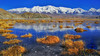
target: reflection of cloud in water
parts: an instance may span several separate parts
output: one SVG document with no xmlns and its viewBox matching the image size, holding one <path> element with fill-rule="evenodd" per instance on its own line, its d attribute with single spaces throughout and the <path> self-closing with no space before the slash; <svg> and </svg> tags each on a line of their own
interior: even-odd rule
<svg viewBox="0 0 100 56">
<path fill-rule="evenodd" d="M 95 27 L 98 29 L 96 30 L 100 30 L 100 26 Z"/>
<path fill-rule="evenodd" d="M 79 25 L 75 27 L 74 25 L 74 28 L 80 27 L 78 28 L 86 28 L 86 27 L 82 25 Z"/>
<path fill-rule="evenodd" d="M 93 31 L 94 30 L 100 30 L 100 26 L 96 26 L 95 28 L 94 26 L 89 29 L 91 30 Z"/>
<path fill-rule="evenodd" d="M 29 25 L 17 24 L 19 25 L 14 26 L 14 28 L 23 29 L 27 29 L 25 30 L 31 29 L 31 26 Z"/>
<path fill-rule="evenodd" d="M 31 25 L 19 24 L 15 25 L 14 28 L 23 29 L 30 30 L 28 29 L 33 29 L 38 32 L 44 31 L 51 32 L 59 31 L 72 30 L 72 28 L 64 28 L 60 29 L 59 26 L 61 24 L 54 24 L 50 23 L 52 24 L 35 24 Z M 72 25 L 74 24 L 70 24 L 66 25 L 68 24 L 63 24 L 63 27 L 68 26 L 74 26 L 73 30 L 74 29 L 78 27 L 82 28 L 86 28 L 87 27 L 82 25 L 76 26 Z M 92 26 L 94 27 L 90 28 L 90 30 L 100 30 L 100 26 L 95 26 L 97 27 Z M 55 29 L 54 27 L 53 29 L 53 25 L 56 25 Z"/>
</svg>

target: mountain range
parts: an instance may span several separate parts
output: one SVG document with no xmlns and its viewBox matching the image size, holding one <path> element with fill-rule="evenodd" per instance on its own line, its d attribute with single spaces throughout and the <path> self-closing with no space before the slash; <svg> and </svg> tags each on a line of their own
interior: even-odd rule
<svg viewBox="0 0 100 56">
<path fill-rule="evenodd" d="M 65 14 L 78 15 L 100 15 L 100 9 L 90 8 L 89 10 L 85 10 L 81 8 L 73 8 L 61 7 L 57 7 L 49 5 L 47 6 L 35 6 L 32 8 L 28 8 L 26 7 L 22 8 L 18 8 L 7 10 L 8 12 L 20 14 L 27 12 L 35 13 L 39 13 L 50 14 Z"/>
</svg>

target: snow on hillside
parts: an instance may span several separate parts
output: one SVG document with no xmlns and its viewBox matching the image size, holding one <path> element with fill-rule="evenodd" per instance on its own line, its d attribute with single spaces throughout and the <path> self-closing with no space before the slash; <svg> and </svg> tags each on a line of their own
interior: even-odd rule
<svg viewBox="0 0 100 56">
<path fill-rule="evenodd" d="M 92 8 L 88 10 L 88 11 L 81 8 L 72 8 L 74 9 L 70 8 L 62 7 L 57 7 L 49 5 L 47 6 L 34 6 L 33 8 L 29 8 L 23 7 L 25 8 L 19 8 L 7 10 L 8 12 L 20 14 L 21 13 L 27 12 L 38 13 L 46 13 L 55 14 L 53 13 L 58 14 L 79 14 L 92 12 L 93 15 L 94 11 L 96 15 L 96 11 L 98 15 L 98 12 L 100 16 L 100 9 L 98 9 Z"/>
</svg>

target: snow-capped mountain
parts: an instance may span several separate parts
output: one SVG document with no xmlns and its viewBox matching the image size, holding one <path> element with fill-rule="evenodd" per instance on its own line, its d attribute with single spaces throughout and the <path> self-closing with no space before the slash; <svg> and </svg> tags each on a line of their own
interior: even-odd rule
<svg viewBox="0 0 100 56">
<path fill-rule="evenodd" d="M 25 8 L 19 8 L 7 10 L 8 12 L 20 14 L 26 12 L 39 13 L 44 13 L 57 14 L 82 14 L 95 15 L 100 15 L 100 9 L 90 8 L 92 9 L 86 10 L 85 10 L 81 8 L 72 8 L 74 9 L 70 8 L 62 7 L 57 7 L 49 5 L 47 6 L 34 6 L 33 8 L 29 8 L 23 7 Z"/>
<path fill-rule="evenodd" d="M 90 12 L 94 12 L 98 11 L 94 8 L 89 9 Z"/>
</svg>

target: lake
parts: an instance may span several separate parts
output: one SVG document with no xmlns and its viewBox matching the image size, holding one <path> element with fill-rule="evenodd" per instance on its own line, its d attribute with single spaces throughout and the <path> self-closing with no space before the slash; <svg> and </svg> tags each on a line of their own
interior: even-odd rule
<svg viewBox="0 0 100 56">
<path fill-rule="evenodd" d="M 92 27 L 90 28 L 85 27 L 87 26 L 86 23 L 90 21 L 87 21 L 85 22 L 84 23 L 77 26 L 74 25 L 74 22 L 69 23 L 65 22 L 61 23 L 39 23 L 29 24 L 21 23 L 17 23 L 13 26 L 15 27 L 9 30 L 13 30 L 14 31 L 10 33 L 15 34 L 19 37 L 16 39 L 22 40 L 22 42 L 18 44 L 15 45 L 20 45 L 26 48 L 27 50 L 28 51 L 24 54 L 22 55 L 25 56 L 61 56 L 61 54 L 60 54 L 63 49 L 61 46 L 61 43 L 53 45 L 48 45 L 37 43 L 36 40 L 37 37 L 40 38 L 44 37 L 48 35 L 53 35 L 57 36 L 62 40 L 64 39 L 64 35 L 67 34 L 80 35 L 83 37 L 77 40 L 83 40 L 85 43 L 85 48 L 92 49 L 100 50 L 100 24 L 94 24 L 94 22 L 87 24 Z M 2 42 L 6 41 L 4 40 L 8 40 L 10 39 L 6 39 L 0 35 L 0 50 L 2 50 L 11 46 L 13 45 L 4 45 Z M 86 30 L 87 30 L 87 31 L 79 33 L 78 33 L 74 30 L 78 27 L 82 28 Z M 27 34 L 30 33 L 33 35 L 32 38 L 22 38 L 19 36 Z M 74 28 L 65 28 L 65 26 L 74 26 Z M 63 28 L 62 29 L 58 27 L 60 26 L 58 25 L 63 25 Z M 55 25 L 55 27 L 52 26 Z"/>
</svg>

